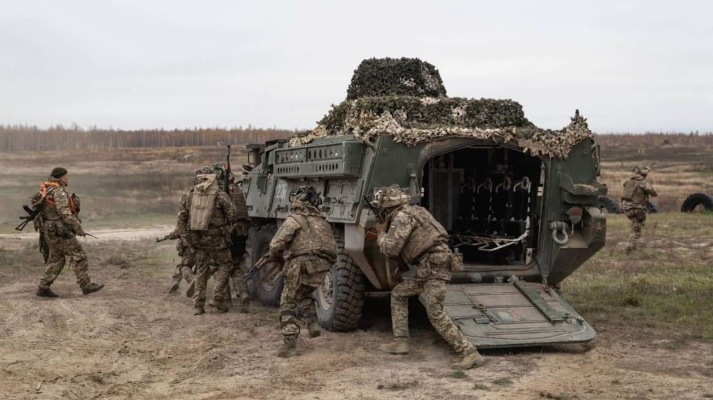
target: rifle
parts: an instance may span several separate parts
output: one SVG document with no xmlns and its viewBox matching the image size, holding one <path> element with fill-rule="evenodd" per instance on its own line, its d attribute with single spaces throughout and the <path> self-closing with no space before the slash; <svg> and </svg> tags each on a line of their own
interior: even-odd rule
<svg viewBox="0 0 713 400">
<path fill-rule="evenodd" d="M 231 146 L 232 145 L 228 144 L 226 145 L 228 150 L 226 160 L 226 175 L 224 185 L 224 191 L 229 194 L 229 181 L 231 173 L 230 158 Z"/>
<path fill-rule="evenodd" d="M 162 238 L 156 238 L 156 243 L 162 242 L 168 240 L 173 240 L 177 238 L 172 237 L 171 234 L 169 234 Z"/>
<path fill-rule="evenodd" d="M 23 222 L 18 225 L 15 229 L 19 231 L 22 231 L 30 221 L 34 221 L 37 215 L 41 212 L 41 207 L 31 208 L 27 205 L 22 205 L 23 209 L 28 215 L 19 217 Z"/>
<path fill-rule="evenodd" d="M 246 275 L 244 279 L 240 284 L 241 287 L 248 282 L 264 265 L 271 261 L 273 262 L 273 266 L 268 270 L 261 280 L 262 283 L 266 283 L 270 282 L 276 278 L 282 272 L 283 264 L 282 260 L 278 260 L 273 258 L 268 254 L 264 255 L 266 256 L 261 257 Z"/>
</svg>

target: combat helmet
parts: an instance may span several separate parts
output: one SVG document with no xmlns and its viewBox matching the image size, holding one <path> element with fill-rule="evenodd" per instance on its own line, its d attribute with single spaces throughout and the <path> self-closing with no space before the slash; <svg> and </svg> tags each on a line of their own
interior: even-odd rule
<svg viewBox="0 0 713 400">
<path fill-rule="evenodd" d="M 291 192 L 289 198 L 292 203 L 293 203 L 293 207 L 299 207 L 303 205 L 310 205 L 314 207 L 319 207 L 322 203 L 320 196 L 312 186 L 303 185 L 299 187 L 296 191 Z"/>
<path fill-rule="evenodd" d="M 374 205 L 386 209 L 398 207 L 409 203 L 410 198 L 404 190 L 397 185 L 393 185 L 377 191 L 374 195 Z"/>
<path fill-rule="evenodd" d="M 641 164 L 643 165 L 638 165 L 633 168 L 633 173 L 637 175 L 646 176 L 651 170 L 650 166 L 645 165 Z"/>
</svg>

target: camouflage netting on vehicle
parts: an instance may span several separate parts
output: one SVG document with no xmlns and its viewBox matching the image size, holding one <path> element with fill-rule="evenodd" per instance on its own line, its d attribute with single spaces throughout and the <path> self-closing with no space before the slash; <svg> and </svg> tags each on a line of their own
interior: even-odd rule
<svg viewBox="0 0 713 400">
<path fill-rule="evenodd" d="M 382 59 L 372 59 L 363 60 L 355 71 L 347 92 L 347 100 L 352 100 L 364 97 L 369 97 L 393 95 L 424 97 L 446 97 L 446 91 L 439 72 L 432 64 L 416 59 L 405 58 L 397 59 L 388 58 Z"/>
<path fill-rule="evenodd" d="M 538 128 L 526 119 L 520 105 L 512 100 L 445 98 L 421 98 L 406 96 L 388 96 L 382 97 L 363 98 L 344 102 L 334 107 L 318 124 L 314 130 L 294 136 L 290 141 L 290 146 L 301 146 L 321 137 L 352 134 L 361 142 L 381 134 L 393 135 L 395 141 L 411 146 L 446 137 L 468 137 L 505 143 L 514 142 L 525 151 L 533 155 L 557 158 L 565 158 L 573 146 L 592 135 L 584 118 L 577 112 L 568 126 L 560 130 L 549 130 Z"/>
<path fill-rule="evenodd" d="M 393 135 L 395 141 L 410 146 L 447 137 L 467 137 L 504 143 L 514 142 L 525 151 L 537 156 L 564 158 L 577 143 L 592 136 L 585 119 L 576 114 L 568 126 L 560 130 L 550 130 L 540 129 L 526 119 L 520 103 L 510 100 L 448 98 L 438 70 L 432 65 L 417 59 L 387 59 L 365 59 L 355 72 L 348 90 L 347 100 L 333 107 L 312 131 L 297 134 L 290 139 L 290 146 L 301 146 L 317 138 L 341 135 L 354 135 L 358 140 L 365 141 L 374 136 L 385 134 Z"/>
</svg>

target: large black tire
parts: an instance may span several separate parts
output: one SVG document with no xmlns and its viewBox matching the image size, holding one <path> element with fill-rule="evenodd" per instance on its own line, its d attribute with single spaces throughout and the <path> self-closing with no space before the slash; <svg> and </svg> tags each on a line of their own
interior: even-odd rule
<svg viewBox="0 0 713 400">
<path fill-rule="evenodd" d="M 362 316 L 362 310 L 364 302 L 364 274 L 345 251 L 343 227 L 337 227 L 334 232 L 337 248 L 337 260 L 332 269 L 325 277 L 323 284 L 314 292 L 316 300 L 316 311 L 318 320 L 321 326 L 330 331 L 349 331 L 354 329 L 358 326 Z"/>
<path fill-rule="evenodd" d="M 619 203 L 614 199 L 610 197 L 606 196 L 599 196 L 598 198 L 599 208 L 609 214 L 621 214 L 621 209 Z"/>
<path fill-rule="evenodd" d="M 272 266 L 268 263 L 257 272 L 248 283 L 248 290 L 251 296 L 259 301 L 262 305 L 273 307 L 278 307 L 280 303 L 280 299 L 283 287 L 283 279 L 282 275 L 269 284 L 263 284 L 261 280 L 267 270 Z M 269 249 L 269 244 L 278 229 L 273 223 L 250 228 L 246 245 L 248 270 L 252 268 L 262 256 L 268 253 Z"/>
<path fill-rule="evenodd" d="M 695 193 L 688 196 L 684 201 L 681 207 L 681 212 L 689 213 L 694 211 L 697 207 L 702 205 L 706 211 L 713 211 L 713 197 L 705 193 Z"/>
<path fill-rule="evenodd" d="M 648 201 L 647 204 L 647 209 L 648 213 L 660 213 L 660 209 L 656 202 Z"/>
</svg>

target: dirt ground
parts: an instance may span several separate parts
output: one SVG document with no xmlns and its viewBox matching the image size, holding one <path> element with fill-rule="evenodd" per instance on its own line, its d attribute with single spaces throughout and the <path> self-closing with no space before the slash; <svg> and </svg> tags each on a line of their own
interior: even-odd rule
<svg viewBox="0 0 713 400">
<path fill-rule="evenodd" d="M 713 398 L 713 349 L 709 342 L 687 342 L 685 346 L 663 346 L 655 341 L 647 341 L 624 326 L 598 324 L 598 336 L 592 345 L 483 351 L 489 362 L 481 368 L 462 372 L 449 368 L 455 356 L 431 327 L 420 304 L 412 304 L 412 355 L 392 356 L 378 352 L 378 345 L 390 339 L 390 322 L 385 298 L 368 301 L 362 328 L 350 333 L 325 332 L 318 339 L 299 338 L 300 356 L 289 360 L 274 356 L 280 341 L 276 310 L 255 305 L 249 315 L 231 312 L 219 316 L 210 309 L 208 314 L 194 318 L 189 298 L 166 295 L 175 260 L 172 244 L 150 245 L 145 242 L 158 231 L 137 235 L 134 242 L 126 242 L 126 233 L 104 230 L 99 241 L 87 243 L 93 280 L 107 284 L 103 291 L 83 297 L 70 272 L 63 273 L 53 287 L 61 297 L 57 299 L 40 299 L 33 294 L 42 271 L 41 259 L 32 242 L 6 236 L 0 237 L 0 255 L 28 260 L 21 269 L 2 265 L 0 280 L 0 398 L 17 399 L 317 399 L 576 399 L 684 399 Z M 116 263 L 111 257 L 121 248 L 138 248 L 148 254 L 147 245 L 161 248 L 142 260 Z"/>
</svg>

